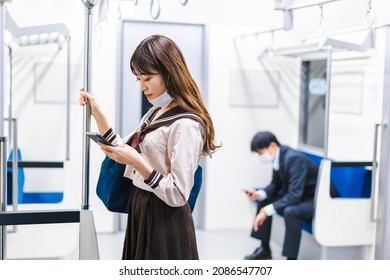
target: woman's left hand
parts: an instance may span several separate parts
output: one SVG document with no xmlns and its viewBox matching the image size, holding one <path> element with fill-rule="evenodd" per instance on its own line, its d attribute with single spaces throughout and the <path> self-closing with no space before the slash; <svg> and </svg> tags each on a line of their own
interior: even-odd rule
<svg viewBox="0 0 390 280">
<path fill-rule="evenodd" d="M 138 160 L 136 159 L 142 158 L 141 156 L 135 149 L 128 145 L 124 144 L 125 145 L 115 146 L 115 147 L 103 144 L 99 142 L 100 143 L 98 143 L 104 153 L 112 159 L 119 163 L 134 166 L 134 163 Z"/>
<path fill-rule="evenodd" d="M 100 142 L 99 141 L 99 145 L 102 151 L 109 157 L 119 163 L 129 165 L 135 169 L 145 178 L 149 177 L 153 170 L 140 154 L 132 147 L 126 144 L 121 145 L 116 147 L 106 145 Z"/>
</svg>

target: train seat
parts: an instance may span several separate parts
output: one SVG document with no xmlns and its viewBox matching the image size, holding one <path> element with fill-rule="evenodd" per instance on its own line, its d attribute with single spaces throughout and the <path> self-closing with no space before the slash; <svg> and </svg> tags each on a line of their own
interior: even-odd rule
<svg viewBox="0 0 390 280">
<path fill-rule="evenodd" d="M 302 221 L 302 235 L 298 259 L 373 259 L 373 254 L 372 245 L 374 244 L 375 232 L 375 223 L 371 221 L 371 170 L 372 162 L 341 162 L 329 160 L 325 160 L 322 156 L 304 151 L 304 153 L 315 161 L 320 166 L 315 197 L 315 210 L 313 222 Z M 281 250 L 284 238 L 284 222 L 280 214 L 274 217 L 272 236 L 273 245 L 276 251 Z M 331 185 L 339 192 L 339 196 L 335 197 L 331 195 Z"/>
<path fill-rule="evenodd" d="M 7 235 L 7 259 L 54 259 L 63 258 L 75 252 L 79 243 L 79 238 L 80 224 L 76 223 L 65 223 L 63 224 L 38 224 L 10 226 Z M 49 166 L 48 162 L 39 163 L 35 162 L 21 162 L 20 166 L 27 168 L 56 168 L 58 173 L 63 174 L 61 181 L 63 192 L 59 194 L 58 201 L 61 196 L 62 198 L 60 203 L 49 203 L 45 202 L 37 203 L 36 198 L 33 203 L 24 203 L 18 204 L 18 211 L 30 211 L 34 212 L 45 211 L 59 211 L 73 209 L 79 209 L 81 202 L 79 198 L 79 193 L 78 184 L 74 175 L 74 167 L 72 163 L 68 161 L 56 163 L 52 162 Z M 34 197 L 29 198 L 29 192 L 23 192 L 24 199 L 34 199 Z M 32 197 L 40 194 L 32 193 Z M 12 212 L 11 204 L 8 211 Z M 40 201 L 46 199 L 41 197 Z"/>
<path fill-rule="evenodd" d="M 54 163 L 48 162 L 44 163 L 40 162 L 30 162 L 26 163 L 22 161 L 22 154 L 19 148 L 17 157 L 19 162 L 19 165 L 17 173 L 18 179 L 18 204 L 46 204 L 59 203 L 63 200 L 64 194 L 63 192 L 55 191 L 36 191 L 32 192 L 24 190 L 25 184 L 25 175 L 24 168 L 28 167 L 33 168 L 63 168 L 63 163 L 55 162 Z M 13 196 L 12 186 L 13 180 L 13 172 L 11 162 L 13 155 L 13 150 L 11 150 L 8 160 L 7 177 L 7 205 L 11 205 Z"/>
<path fill-rule="evenodd" d="M 311 158 L 320 166 L 315 197 L 315 212 L 313 222 L 302 221 L 302 237 L 299 258 L 304 259 L 368 259 L 372 258 L 372 251 L 367 249 L 373 244 L 375 235 L 375 225 L 371 220 L 370 214 L 371 200 L 371 180 L 372 172 L 371 170 L 372 162 L 342 162 L 326 160 L 320 155 L 305 151 L 301 151 L 306 155 Z M 272 239 L 277 248 L 283 243 L 283 234 L 284 223 L 278 214 L 273 224 Z M 338 196 L 332 195 L 331 186 L 337 191 Z"/>
<path fill-rule="evenodd" d="M 331 168 L 330 173 L 330 181 L 327 193 L 329 193 L 326 195 L 331 197 L 331 199 L 342 198 L 346 199 L 351 198 L 370 198 L 371 192 L 371 170 L 365 166 L 360 166 L 354 163 L 345 163 L 335 162 Z M 319 155 L 307 152 L 308 151 L 302 151 L 302 152 L 320 166 L 323 159 L 323 157 Z M 313 233 L 312 222 L 302 221 L 302 229 L 311 234 Z M 336 191 L 337 195 L 332 195 L 332 186 Z M 319 187 L 317 182 L 317 189 Z"/>
<path fill-rule="evenodd" d="M 323 159 L 321 162 L 315 198 L 315 215 L 313 221 L 313 234 L 318 243 L 324 246 L 354 246 L 371 245 L 374 241 L 374 233 L 375 225 L 371 220 L 370 213 L 371 215 L 371 170 L 367 167 L 361 167 L 358 163 L 342 162 L 335 162 Z M 329 190 L 331 181 L 339 192 L 341 197 L 331 198 Z"/>
</svg>

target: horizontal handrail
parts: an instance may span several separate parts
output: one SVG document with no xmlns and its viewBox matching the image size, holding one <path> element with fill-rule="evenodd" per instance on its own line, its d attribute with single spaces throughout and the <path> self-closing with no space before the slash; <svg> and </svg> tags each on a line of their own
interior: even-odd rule
<svg viewBox="0 0 390 280">
<path fill-rule="evenodd" d="M 64 168 L 64 162 L 59 162 L 41 161 L 18 161 L 18 167 L 21 168 Z M 7 162 L 7 167 L 12 167 L 12 162 L 10 161 Z"/>
<path fill-rule="evenodd" d="M 332 160 L 331 165 L 333 167 L 364 167 L 371 166 L 374 164 L 371 162 L 333 162 Z"/>
<path fill-rule="evenodd" d="M 21 225 L 44 224 L 67 223 L 80 223 L 80 210 L 61 210 L 59 211 L 24 211 L 2 212 L 0 214 L 0 225 Z"/>
<path fill-rule="evenodd" d="M 310 3 L 298 4 L 288 6 L 284 7 L 275 7 L 275 10 L 289 11 L 294 10 L 306 8 L 315 6 L 319 6 L 321 5 L 330 3 L 339 1 L 341 0 L 324 0 L 322 1 L 314 1 Z"/>
</svg>

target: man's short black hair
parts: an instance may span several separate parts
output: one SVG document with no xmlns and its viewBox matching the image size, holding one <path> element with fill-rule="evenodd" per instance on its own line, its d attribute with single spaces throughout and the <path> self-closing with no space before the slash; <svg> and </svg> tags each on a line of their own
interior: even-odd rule
<svg viewBox="0 0 390 280">
<path fill-rule="evenodd" d="M 279 146 L 280 146 L 280 144 L 275 135 L 272 133 L 268 131 L 261 131 L 257 133 L 256 133 L 251 142 L 251 151 L 254 152 L 255 152 L 260 149 L 267 148 L 268 148 L 271 143 L 274 142 Z"/>
</svg>

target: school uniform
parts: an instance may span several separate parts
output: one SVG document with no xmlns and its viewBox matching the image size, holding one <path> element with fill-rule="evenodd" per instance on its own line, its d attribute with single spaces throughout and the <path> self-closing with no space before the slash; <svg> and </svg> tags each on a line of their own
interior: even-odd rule
<svg viewBox="0 0 390 280">
<path fill-rule="evenodd" d="M 127 166 L 124 175 L 132 180 L 135 187 L 131 193 L 128 216 L 128 221 L 122 257 L 124 259 L 159 260 L 170 259 L 174 260 L 189 259 L 199 259 L 197 248 L 194 224 L 190 208 L 187 202 L 194 182 L 194 174 L 204 153 L 205 143 L 207 142 L 205 128 L 201 121 L 186 117 L 174 121 L 169 125 L 155 126 L 158 127 L 141 136 L 143 140 L 137 143 L 137 148 L 143 157 L 154 169 L 149 178 L 144 178 L 132 166 Z M 184 112 L 180 107 L 175 107 L 161 114 L 157 112 L 150 121 L 150 125 L 156 124 L 160 121 L 166 121 L 175 114 Z M 135 138 L 135 133 L 139 132 L 145 122 L 155 109 L 152 108 L 143 119 L 134 133 L 122 140 L 118 137 L 112 141 L 127 142 L 130 146 Z"/>
</svg>

